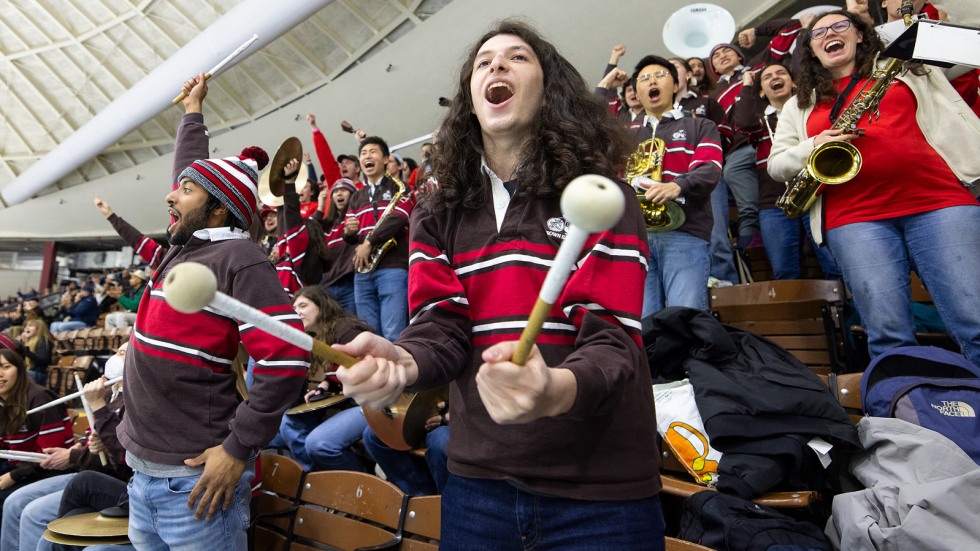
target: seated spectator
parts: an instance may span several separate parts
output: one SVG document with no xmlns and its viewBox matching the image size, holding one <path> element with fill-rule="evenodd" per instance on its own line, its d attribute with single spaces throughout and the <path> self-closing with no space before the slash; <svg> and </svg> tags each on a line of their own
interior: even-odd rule
<svg viewBox="0 0 980 551">
<path fill-rule="evenodd" d="M 101 511 L 117 506 L 128 512 L 128 500 L 127 483 L 111 476 L 95 471 L 83 471 L 71 480 L 64 489 L 56 518 L 61 518 L 76 515 Z M 37 551 L 81 551 L 81 547 L 58 544 L 42 539 L 36 547 Z M 89 551 L 127 551 L 136 549 L 130 544 L 125 545 L 104 545 L 85 547 Z"/>
<path fill-rule="evenodd" d="M 62 321 L 52 323 L 50 328 L 52 333 L 75 330 L 93 326 L 97 323 L 100 313 L 97 301 L 93 295 L 93 288 L 88 285 L 80 287 L 73 299 L 67 292 L 62 298 L 62 307 L 67 309 L 67 317 Z"/>
<path fill-rule="evenodd" d="M 45 386 L 48 368 L 51 362 L 54 345 L 54 338 L 51 334 L 46 323 L 40 319 L 32 319 L 25 322 L 22 332 L 18 338 L 23 345 L 24 359 L 27 366 L 28 373 L 38 385 Z"/>
<path fill-rule="evenodd" d="M 136 312 L 139 304 L 145 291 L 150 278 L 143 270 L 136 269 L 130 272 L 129 283 L 133 290 L 126 296 L 119 296 L 117 300 L 120 305 L 127 310 L 123 312 L 117 312 L 108 314 L 105 321 L 105 328 L 122 328 L 131 326 L 135 323 L 136 317 Z"/>
<path fill-rule="evenodd" d="M 5 405 L 0 410 L 0 450 L 40 453 L 57 448 L 66 448 L 72 445 L 74 440 L 71 424 L 64 405 L 56 405 L 28 416 L 27 411 L 55 400 L 54 395 L 48 390 L 36 384 L 27 374 L 26 364 L 21 356 L 12 350 L 3 348 L 0 352 L 0 397 Z M 0 506 L 19 488 L 58 473 L 43 467 L 38 463 L 8 459 L 0 468 Z"/>
<path fill-rule="evenodd" d="M 447 456 L 445 450 L 449 440 L 449 415 L 445 408 L 445 404 L 441 402 L 442 413 L 427 420 L 425 426 L 427 431 L 425 457 L 421 458 L 409 452 L 392 449 L 379 439 L 370 426 L 363 432 L 363 440 L 365 448 L 384 473 L 386 479 L 396 485 L 405 493 L 413 496 L 438 495 L 442 493 L 448 478 Z"/>
<path fill-rule="evenodd" d="M 285 415 L 281 423 L 280 432 L 295 459 L 307 470 L 346 470 L 368 472 L 368 465 L 351 447 L 360 439 L 367 425 L 361 408 L 348 402 L 347 407 L 324 420 L 325 409 L 294 415 Z M 304 330 L 322 342 L 331 343 L 346 343 L 362 332 L 370 332 L 369 326 L 344 310 L 321 286 L 307 286 L 298 292 L 294 301 L 294 307 L 304 326 Z M 303 396 L 303 401 L 308 402 L 315 396 L 340 387 L 339 383 L 332 373 L 336 368 L 314 358 L 307 380 L 317 385 Z"/>
</svg>

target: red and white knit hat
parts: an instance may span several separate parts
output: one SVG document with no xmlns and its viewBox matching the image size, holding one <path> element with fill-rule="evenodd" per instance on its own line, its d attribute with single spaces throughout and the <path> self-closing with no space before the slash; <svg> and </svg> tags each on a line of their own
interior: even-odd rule
<svg viewBox="0 0 980 551">
<path fill-rule="evenodd" d="M 267 153 L 259 147 L 252 146 L 244 149 L 239 156 L 217 159 L 206 159 L 195 161 L 179 175 L 178 182 L 186 177 L 192 180 L 218 199 L 242 225 L 244 229 L 249 228 L 256 214 L 257 202 L 257 186 L 258 172 L 268 164 L 269 159 Z"/>
<path fill-rule="evenodd" d="M 358 190 L 353 182 L 353 181 L 347 178 L 341 178 L 336 180 L 331 187 L 330 191 L 331 195 L 334 191 L 341 189 L 345 189 L 349 191 L 353 194 Z"/>
</svg>

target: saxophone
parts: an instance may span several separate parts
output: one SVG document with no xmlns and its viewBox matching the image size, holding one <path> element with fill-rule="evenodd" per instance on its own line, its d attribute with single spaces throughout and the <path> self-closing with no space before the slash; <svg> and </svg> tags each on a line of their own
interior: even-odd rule
<svg viewBox="0 0 980 551">
<path fill-rule="evenodd" d="M 861 170 L 862 156 L 855 146 L 845 141 L 829 141 L 818 146 L 810 153 L 803 168 L 795 178 L 787 184 L 787 189 L 775 204 L 790 218 L 798 218 L 810 208 L 824 185 L 835 185 L 848 182 Z M 905 61 L 891 58 L 884 67 L 875 70 L 855 99 L 844 109 L 831 128 L 844 130 L 845 133 L 856 133 L 858 123 L 867 112 L 869 124 L 879 117 L 878 106 L 885 93 L 897 76 L 905 71 Z"/>
<path fill-rule="evenodd" d="M 678 228 L 684 224 L 686 217 L 680 206 L 675 201 L 668 201 L 663 205 L 657 205 L 646 199 L 645 195 L 636 184 L 646 179 L 660 181 L 662 177 L 663 161 L 666 145 L 664 140 L 659 138 L 654 138 L 641 142 L 634 153 L 628 159 L 625 171 L 626 180 L 637 189 L 637 194 L 648 232 L 659 232 L 670 231 Z"/>
<path fill-rule="evenodd" d="M 397 240 L 393 237 L 379 245 L 373 245 L 368 261 L 367 265 L 356 270 L 359 273 L 365 274 L 373 272 L 384 255 L 393 247 L 397 244 Z M 391 199 L 379 218 L 375 222 L 375 229 L 379 226 L 394 209 L 406 192 L 406 187 L 404 183 L 390 174 L 386 174 L 385 177 L 389 178 L 398 186 L 398 190 Z M 369 239 L 373 234 L 372 230 L 364 239 Z"/>
</svg>

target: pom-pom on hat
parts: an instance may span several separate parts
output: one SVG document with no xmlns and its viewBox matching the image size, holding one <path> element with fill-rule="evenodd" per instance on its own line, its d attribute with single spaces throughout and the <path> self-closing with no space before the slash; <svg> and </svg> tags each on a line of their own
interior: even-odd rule
<svg viewBox="0 0 980 551">
<path fill-rule="evenodd" d="M 358 190 L 351 179 L 345 178 L 341 178 L 336 180 L 331 187 L 330 191 L 331 195 L 334 191 L 341 189 L 345 189 L 349 191 L 353 194 Z"/>
<path fill-rule="evenodd" d="M 189 178 L 219 200 L 241 224 L 243 229 L 249 228 L 256 214 L 257 202 L 257 186 L 258 172 L 268 164 L 269 158 L 267 153 L 259 147 L 252 146 L 244 149 L 239 156 L 217 159 L 206 159 L 195 161 L 179 175 L 178 181 Z"/>
</svg>

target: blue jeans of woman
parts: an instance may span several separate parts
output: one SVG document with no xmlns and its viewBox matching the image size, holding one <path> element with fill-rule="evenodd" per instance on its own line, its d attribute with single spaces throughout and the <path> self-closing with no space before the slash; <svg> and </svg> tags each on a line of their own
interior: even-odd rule
<svg viewBox="0 0 980 551">
<path fill-rule="evenodd" d="M 606 551 L 615 550 L 661 550 L 665 548 L 664 534 L 665 526 L 659 496 L 636 500 L 620 501 L 585 501 L 539 495 L 522 490 L 505 481 L 465 478 L 450 474 L 442 499 L 442 510 L 453 512 L 442 516 L 440 549 L 468 551 L 551 550 L 573 551 L 582 550 Z"/>
<path fill-rule="evenodd" d="M 254 476 L 254 460 L 250 460 L 234 491 L 233 503 L 226 511 L 220 507 L 210 520 L 194 518 L 194 509 L 188 508 L 188 498 L 201 475 L 174 477 L 152 477 L 136 471 L 128 486 L 130 509 L 128 536 L 133 545 L 141 551 L 245 551 L 247 547 L 246 529 L 249 523 L 250 484 Z"/>
<path fill-rule="evenodd" d="M 870 354 L 872 358 L 891 348 L 916 344 L 914 322 L 911 306 L 910 273 L 914 267 L 927 288 L 940 315 L 968 360 L 980 367 L 980 286 L 976 283 L 980 268 L 980 206 L 960 206 L 883 220 L 850 224 L 829 230 L 827 236 L 831 249 L 840 265 L 868 337 Z"/>
<path fill-rule="evenodd" d="M 704 310 L 708 308 L 707 282 L 710 262 L 709 253 L 709 243 L 705 240 L 680 230 L 665 232 L 648 232 L 649 256 L 642 311 L 642 317 L 649 316 L 667 306 L 682 306 Z"/>
<path fill-rule="evenodd" d="M 16 551 L 20 549 L 34 549 L 50 521 L 56 519 L 61 498 L 62 491 L 77 473 L 68 473 L 43 479 L 20 488 L 12 493 L 3 504 L 3 518 L 0 530 L 0 551 Z M 26 521 L 25 517 L 32 518 L 38 522 Z M 33 512 L 29 514 L 29 507 Z"/>
<path fill-rule="evenodd" d="M 367 425 L 362 409 L 358 407 L 352 407 L 334 415 L 314 428 L 306 437 L 306 456 L 314 470 L 344 470 L 366 472 L 367 467 L 361 457 L 350 448 L 360 439 Z"/>
</svg>

